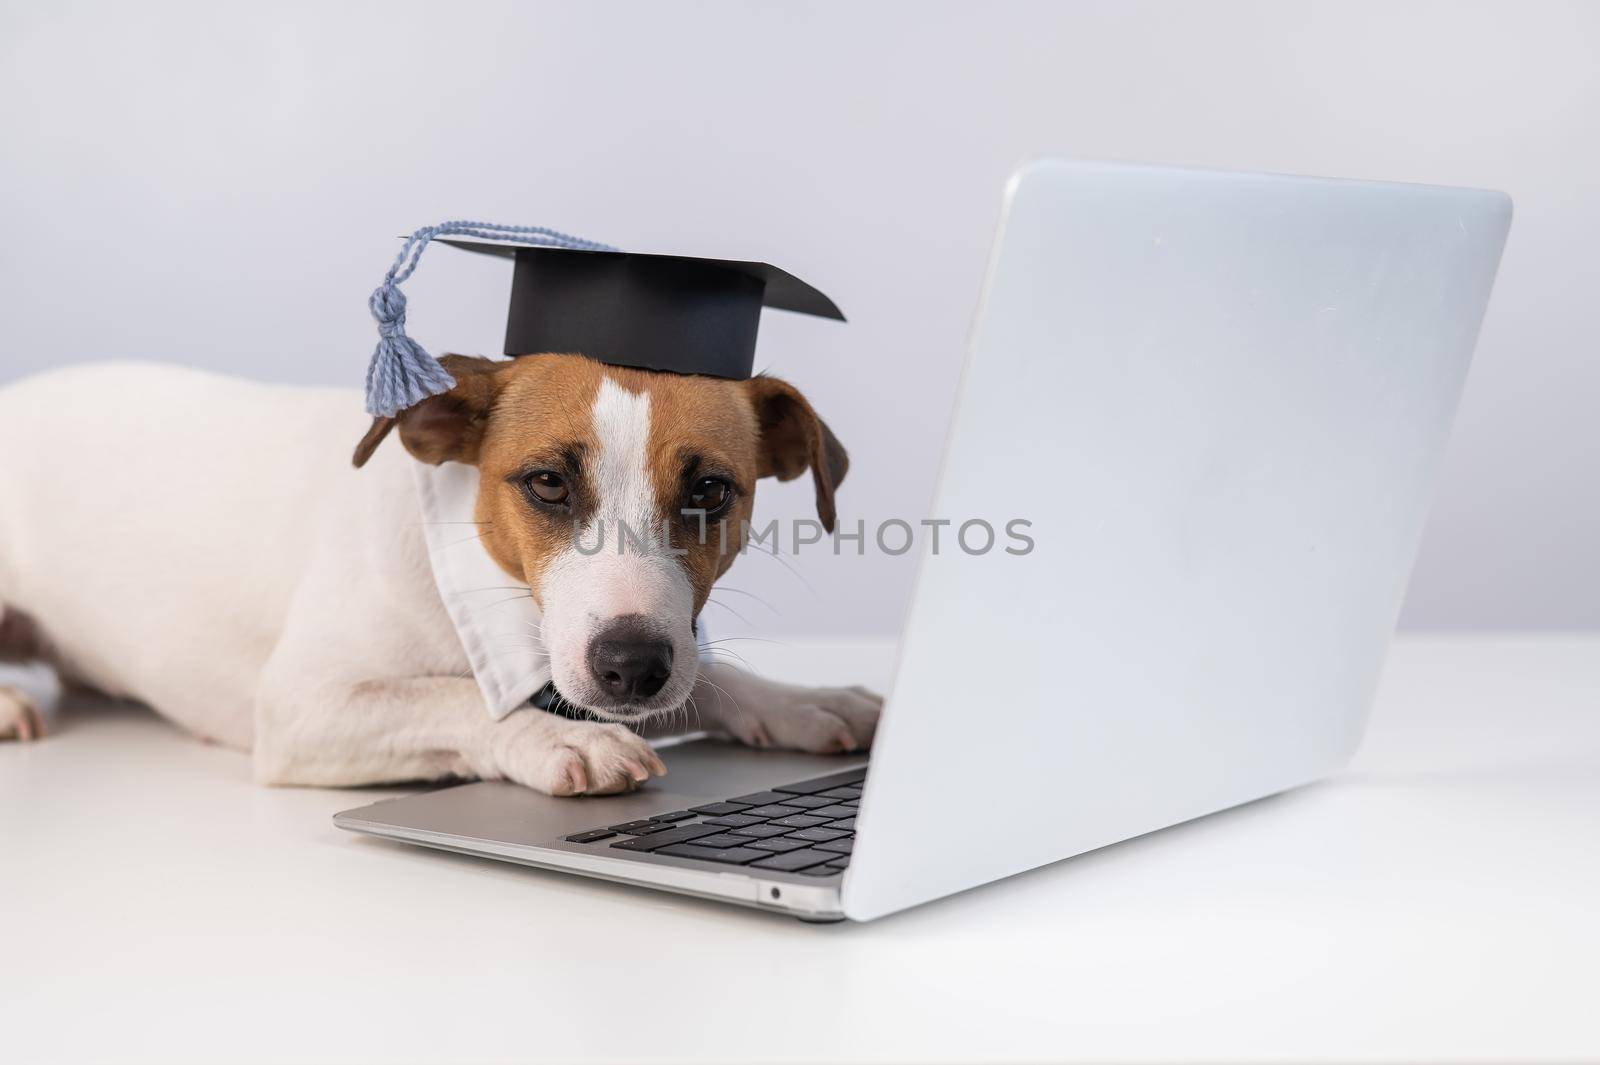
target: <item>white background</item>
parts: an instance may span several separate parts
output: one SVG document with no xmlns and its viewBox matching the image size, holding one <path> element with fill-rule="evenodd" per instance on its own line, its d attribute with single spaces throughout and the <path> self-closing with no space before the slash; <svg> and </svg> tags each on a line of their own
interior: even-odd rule
<svg viewBox="0 0 1600 1065">
<path fill-rule="evenodd" d="M 825 288 L 852 318 L 847 326 L 773 313 L 764 324 L 758 362 L 804 388 L 850 448 L 856 464 L 840 498 L 845 520 L 923 516 L 1005 175 L 1024 156 L 1053 154 L 1495 187 L 1516 198 L 1517 218 L 1404 618 L 1411 627 L 1564 628 L 1600 626 L 1599 371 L 1593 325 L 1600 238 L 1600 4 L 1360 3 L 1316 4 L 311 4 L 230 5 L 5 3 L 0 9 L 1 382 L 63 363 L 112 357 L 161 358 L 279 381 L 358 384 L 375 337 L 364 303 L 406 230 L 455 216 L 556 226 L 633 249 L 773 260 Z M 767 633 L 892 634 L 912 576 L 908 560 L 800 557 L 803 581 L 769 558 L 743 560 L 727 581 L 769 605 L 722 597 Z M 509 276 L 502 265 L 436 248 L 411 284 L 411 333 L 434 351 L 499 352 Z M 764 489 L 758 516 L 805 514 L 809 485 Z M 1027 500 L 995 500 L 997 516 L 1026 515 Z"/>
</svg>

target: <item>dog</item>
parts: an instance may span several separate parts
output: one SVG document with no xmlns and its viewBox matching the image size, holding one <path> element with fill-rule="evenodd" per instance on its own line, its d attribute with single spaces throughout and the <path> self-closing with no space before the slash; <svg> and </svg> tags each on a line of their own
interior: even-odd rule
<svg viewBox="0 0 1600 1065">
<path fill-rule="evenodd" d="M 503 360 L 446 355 L 455 386 L 390 418 L 367 421 L 353 392 L 260 384 L 157 364 L 108 364 L 62 369 L 0 388 L 0 659 L 49 662 L 67 683 L 143 702 L 202 738 L 252 753 L 256 778 L 269 785 L 353 786 L 436 779 L 506 779 L 554 796 L 626 793 L 666 770 L 644 736 L 685 719 L 749 745 L 838 753 L 870 746 L 882 700 L 864 689 L 781 685 L 698 653 L 694 620 L 743 545 L 758 480 L 812 475 L 819 521 L 834 527 L 834 494 L 849 465 L 844 448 L 796 388 L 771 376 L 739 381 L 610 367 L 580 356 L 547 354 Z M 514 651 L 544 661 L 567 714 L 526 706 L 494 719 L 432 569 L 416 477 L 447 468 L 478 475 L 472 516 L 461 535 L 488 555 L 509 594 L 529 598 L 539 620 Z M 49 708 L 12 685 L 0 688 L 0 734 L 22 741 L 43 735 Z M 591 550 L 608 527 L 631 530 L 650 550 Z M 340 456 L 358 438 L 353 465 Z"/>
</svg>

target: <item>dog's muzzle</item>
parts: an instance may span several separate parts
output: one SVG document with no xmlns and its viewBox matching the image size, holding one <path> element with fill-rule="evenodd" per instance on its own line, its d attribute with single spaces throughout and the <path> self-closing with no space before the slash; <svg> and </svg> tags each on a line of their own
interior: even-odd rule
<svg viewBox="0 0 1600 1065">
<path fill-rule="evenodd" d="M 648 701 L 660 692 L 672 675 L 673 659 L 673 642 L 641 616 L 633 615 L 615 619 L 594 636 L 588 648 L 587 663 L 593 682 L 609 703 L 617 707 L 630 706 Z"/>
</svg>

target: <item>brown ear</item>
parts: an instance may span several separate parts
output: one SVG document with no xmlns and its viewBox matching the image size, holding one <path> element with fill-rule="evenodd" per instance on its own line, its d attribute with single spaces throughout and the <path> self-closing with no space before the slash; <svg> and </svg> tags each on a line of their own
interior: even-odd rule
<svg viewBox="0 0 1600 1065">
<path fill-rule="evenodd" d="M 758 476 L 774 476 L 783 481 L 791 480 L 809 468 L 814 480 L 818 518 L 829 532 L 833 531 L 836 523 L 834 492 L 848 471 L 848 457 L 841 443 L 797 389 L 783 380 L 762 376 L 748 381 L 747 388 L 761 430 Z"/>
<path fill-rule="evenodd" d="M 447 392 L 427 398 L 399 413 L 395 418 L 377 417 L 356 447 L 352 460 L 356 467 L 362 467 L 394 427 L 398 426 L 402 445 L 418 460 L 434 465 L 447 461 L 474 463 L 497 391 L 496 371 L 506 365 L 505 361 L 458 355 L 445 355 L 438 361 L 456 380 L 456 385 Z"/>
<path fill-rule="evenodd" d="M 352 458 L 353 465 L 358 468 L 363 467 L 378 447 L 389 434 L 395 423 L 394 418 L 379 416 L 374 418 L 370 427 L 356 446 Z"/>
</svg>

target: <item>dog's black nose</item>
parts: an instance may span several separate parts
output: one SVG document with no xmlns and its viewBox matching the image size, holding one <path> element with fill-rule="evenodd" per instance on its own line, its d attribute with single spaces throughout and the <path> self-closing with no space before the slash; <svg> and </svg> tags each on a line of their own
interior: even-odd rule
<svg viewBox="0 0 1600 1065">
<path fill-rule="evenodd" d="M 591 643 L 588 656 L 589 667 L 594 678 L 604 692 L 620 701 L 631 702 L 650 698 L 659 692 L 671 675 L 673 651 L 671 642 L 646 632 L 637 624 L 614 622 Z"/>
</svg>

